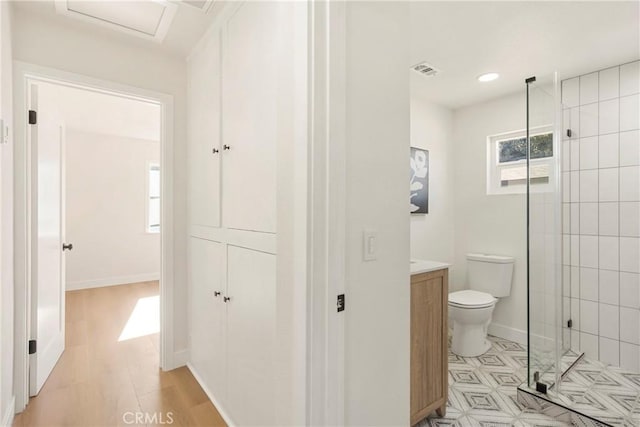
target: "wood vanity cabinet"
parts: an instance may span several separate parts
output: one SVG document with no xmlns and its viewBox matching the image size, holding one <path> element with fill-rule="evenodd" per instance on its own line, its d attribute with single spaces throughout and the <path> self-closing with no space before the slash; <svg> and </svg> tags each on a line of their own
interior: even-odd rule
<svg viewBox="0 0 640 427">
<path fill-rule="evenodd" d="M 448 268 L 424 273 L 419 273 L 411 276 L 411 317 L 410 332 L 411 339 L 410 360 L 410 421 L 412 426 L 428 416 L 435 410 L 440 417 L 445 415 L 448 391 L 448 341 L 447 318 L 448 296 Z"/>
</svg>

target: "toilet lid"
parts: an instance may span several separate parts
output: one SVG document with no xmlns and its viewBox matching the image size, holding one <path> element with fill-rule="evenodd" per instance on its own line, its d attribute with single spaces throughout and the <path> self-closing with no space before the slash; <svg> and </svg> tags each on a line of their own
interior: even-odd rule
<svg viewBox="0 0 640 427">
<path fill-rule="evenodd" d="M 464 290 L 455 292 L 449 294 L 448 299 L 449 303 L 457 306 L 476 307 L 485 307 L 493 305 L 496 300 L 493 296 L 487 293 L 473 290 Z"/>
</svg>

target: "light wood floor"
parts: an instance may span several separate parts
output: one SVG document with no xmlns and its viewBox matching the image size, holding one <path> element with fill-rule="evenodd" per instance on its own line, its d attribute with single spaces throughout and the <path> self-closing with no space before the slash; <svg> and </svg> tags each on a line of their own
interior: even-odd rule
<svg viewBox="0 0 640 427">
<path fill-rule="evenodd" d="M 15 418 L 13 427 L 48 426 L 124 426 L 128 425 L 215 426 L 225 426 L 224 421 L 186 367 L 163 373 L 159 368 L 159 335 L 155 334 L 118 342 L 119 337 L 139 298 L 159 295 L 158 281 L 66 292 L 66 349 L 38 396 L 31 399 L 27 409 Z M 147 422 L 136 423 L 136 413 L 157 414 L 155 420 L 147 418 Z M 168 424 L 170 411 L 174 423 Z"/>
</svg>

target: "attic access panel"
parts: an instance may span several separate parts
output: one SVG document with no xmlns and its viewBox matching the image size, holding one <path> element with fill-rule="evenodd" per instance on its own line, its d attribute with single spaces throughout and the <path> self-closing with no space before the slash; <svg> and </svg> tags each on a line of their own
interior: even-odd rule
<svg viewBox="0 0 640 427">
<path fill-rule="evenodd" d="M 99 25 L 146 39 L 155 41 L 159 43 L 163 41 L 169 29 L 177 10 L 177 4 L 164 0 L 111 1 L 63 0 L 54 0 L 57 13 Z"/>
</svg>

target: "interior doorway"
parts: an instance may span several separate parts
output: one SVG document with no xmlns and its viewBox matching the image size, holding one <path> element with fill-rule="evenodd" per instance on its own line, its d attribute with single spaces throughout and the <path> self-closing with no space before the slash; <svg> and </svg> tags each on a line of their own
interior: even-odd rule
<svg viewBox="0 0 640 427">
<path fill-rule="evenodd" d="M 16 157 L 25 161 L 24 228 L 24 252 L 18 251 L 19 264 L 25 265 L 24 292 L 16 294 L 16 348 L 21 348 L 22 339 L 29 342 L 28 351 L 16 355 L 16 410 L 23 410 L 30 397 L 39 394 L 57 363 L 64 366 L 61 356 L 67 346 L 80 343 L 88 349 L 100 336 L 118 348 L 144 339 L 155 365 L 164 369 L 173 369 L 172 310 L 171 250 L 172 234 L 171 196 L 172 136 L 172 100 L 169 96 L 19 63 L 18 77 L 23 77 L 22 93 L 16 95 L 24 102 L 25 124 L 22 136 L 26 149 Z"/>
</svg>

